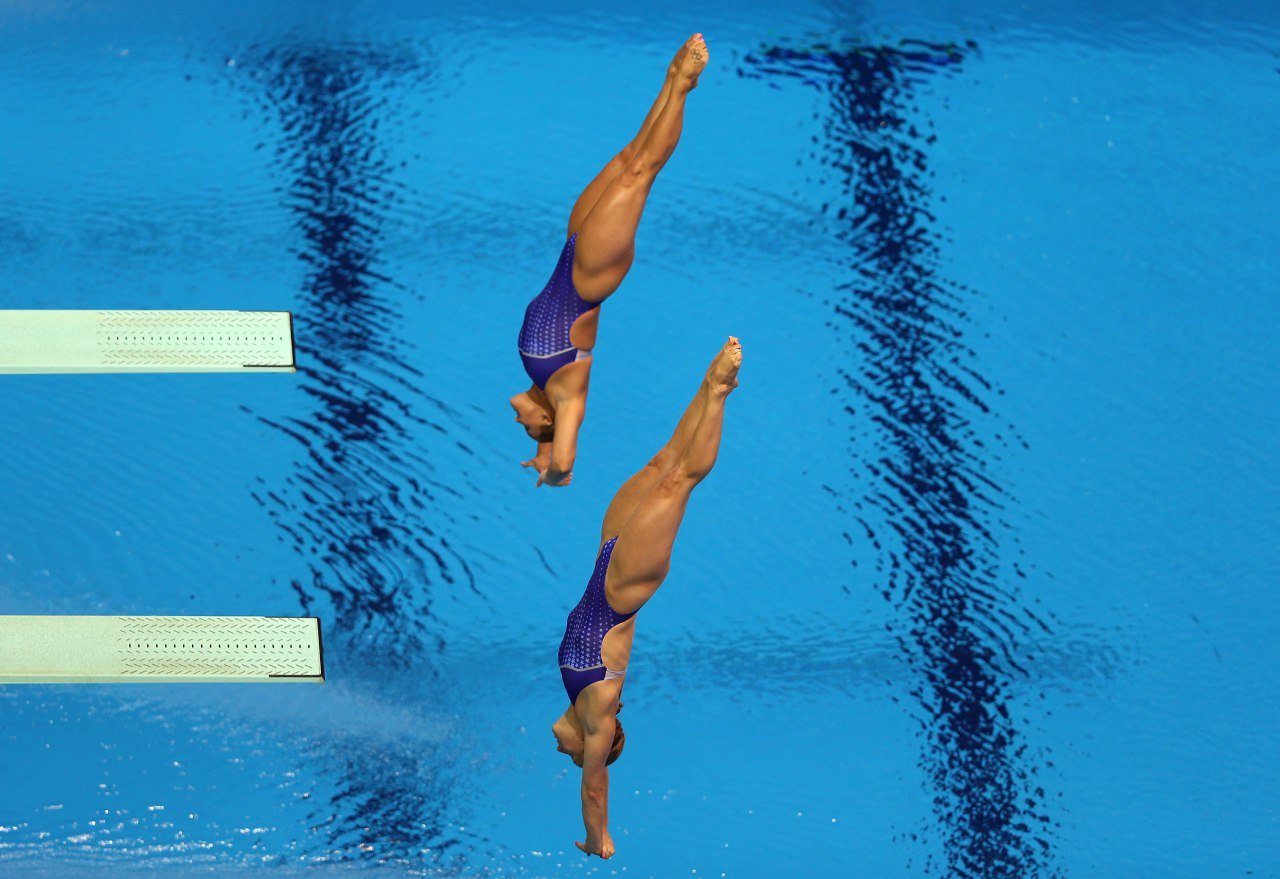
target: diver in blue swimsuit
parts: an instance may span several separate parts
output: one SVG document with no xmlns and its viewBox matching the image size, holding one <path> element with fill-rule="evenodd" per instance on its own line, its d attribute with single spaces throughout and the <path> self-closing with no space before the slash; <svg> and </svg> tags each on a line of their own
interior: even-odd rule
<svg viewBox="0 0 1280 879">
<path fill-rule="evenodd" d="M 618 288 L 632 264 L 636 231 L 651 187 L 677 145 L 681 133 L 685 102 L 709 58 L 703 37 L 697 33 L 684 44 L 669 65 L 664 84 L 635 138 L 605 166 L 579 197 L 569 218 L 568 237 L 550 281 L 527 306 L 517 345 L 532 387 L 510 398 L 516 420 L 538 445 L 534 457 L 521 463 L 538 471 L 537 485 L 568 486 L 576 456 L 578 431 L 584 416 L 589 375 L 601 304 Z"/>
<path fill-rule="evenodd" d="M 597 560 L 585 593 L 569 615 L 557 658 L 569 705 L 552 726 L 558 749 L 583 769 L 581 792 L 586 839 L 576 844 L 581 851 L 609 858 L 615 849 L 607 828 L 608 766 L 617 759 L 626 741 L 617 718 L 621 692 L 631 650 L 637 611 L 654 595 L 669 571 L 673 545 L 693 488 L 709 474 L 717 458 L 727 397 L 736 386 L 743 355 L 738 340 L 731 336 L 716 356 L 668 443 L 645 467 L 631 477 L 615 495 L 605 515 Z"/>
</svg>

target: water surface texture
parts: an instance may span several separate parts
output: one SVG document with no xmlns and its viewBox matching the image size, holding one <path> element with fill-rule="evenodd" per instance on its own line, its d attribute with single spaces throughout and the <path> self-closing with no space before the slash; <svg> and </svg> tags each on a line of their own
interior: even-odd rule
<svg viewBox="0 0 1280 879">
<path fill-rule="evenodd" d="M 1280 16 L 1272 5 L 1183 2 L 1156 15 L 1142 5 L 733 4 L 563 8 L 548 2 L 470 10 L 395 3 L 53 3 L 0 6 L 1 308 L 286 308 L 296 314 L 299 373 L 291 376 L 23 376 L 0 381 L 0 613 L 311 614 L 323 619 L 328 680 L 323 686 L 31 686 L 0 689 L 0 876 L 308 875 L 845 877 L 1280 876 L 1277 612 L 1280 392 L 1273 348 L 1279 308 Z M 743 338 L 747 358 L 716 469 L 692 499 L 667 583 L 641 615 L 625 693 L 628 750 L 611 771 L 613 861 L 582 858 L 577 770 L 555 750 L 549 727 L 564 705 L 554 657 L 566 614 L 586 584 L 611 493 L 664 442 L 712 354 L 730 332 Z M 713 62 L 689 102 L 683 140 L 648 201 L 633 272 L 605 309 L 574 485 L 536 491 L 506 399 L 526 385 L 513 345 L 523 307 L 552 271 L 575 196 L 640 123 L 675 47 L 695 30 L 707 35 Z"/>
<path fill-rule="evenodd" d="M 1013 654 L 1035 617 L 1021 612 L 1007 572 L 1024 576 L 1014 563 L 1002 567 L 999 510 L 1010 501 L 989 473 L 988 458 L 997 462 L 1001 434 L 986 442 L 974 423 L 992 411 L 984 399 L 993 385 L 969 365 L 976 353 L 965 345 L 966 293 L 941 276 L 926 177 L 933 125 L 918 116 L 910 96 L 930 75 L 947 74 L 977 47 L 903 42 L 898 46 L 770 48 L 748 59 L 750 69 L 799 78 L 829 93 L 833 103 L 825 134 L 832 143 L 818 164 L 835 172 L 840 192 L 834 218 L 849 225 L 835 237 L 849 247 L 852 281 L 836 287 L 835 324 L 852 326 L 851 368 L 839 371 L 845 387 L 854 393 L 846 409 L 852 422 L 851 454 L 861 469 L 853 518 L 877 555 L 871 579 L 904 619 L 888 628 L 920 679 L 907 688 L 925 720 L 921 765 L 935 791 L 934 804 L 948 876 L 1043 875 L 1049 824 L 1019 738 L 1019 728 L 1006 706 L 1007 677 L 1026 673 Z"/>
</svg>

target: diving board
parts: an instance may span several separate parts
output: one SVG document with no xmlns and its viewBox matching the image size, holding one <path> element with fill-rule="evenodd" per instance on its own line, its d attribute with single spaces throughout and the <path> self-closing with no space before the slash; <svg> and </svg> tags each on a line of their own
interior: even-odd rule
<svg viewBox="0 0 1280 879">
<path fill-rule="evenodd" d="M 0 310 L 0 373 L 295 372 L 292 315 L 288 312 L 251 311 L 109 310 Z"/>
<path fill-rule="evenodd" d="M 0 683 L 226 682 L 324 682 L 320 623 L 315 617 L 103 616 L 47 615 L 0 615 Z"/>
</svg>

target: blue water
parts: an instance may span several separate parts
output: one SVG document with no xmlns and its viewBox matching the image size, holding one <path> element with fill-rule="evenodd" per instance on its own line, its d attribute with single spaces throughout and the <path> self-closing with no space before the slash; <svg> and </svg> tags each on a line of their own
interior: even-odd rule
<svg viewBox="0 0 1280 879">
<path fill-rule="evenodd" d="M 329 679 L 322 687 L 11 687 L 0 690 L 0 875 L 338 874 L 484 876 L 1280 876 L 1278 641 L 1280 381 L 1276 368 L 1280 14 L 1273 4 L 751 4 L 562 7 L 548 2 L 471 11 L 400 4 L 94 4 L 53 0 L 0 6 L 0 307 L 289 309 L 296 313 L 300 371 L 294 376 L 29 376 L 0 381 L 0 613 L 313 614 L 323 618 Z M 581 857 L 577 775 L 548 733 L 564 699 L 553 659 L 565 616 L 587 579 L 610 494 L 662 443 L 725 334 L 741 336 L 747 357 L 716 471 L 695 493 L 662 594 L 642 612 L 627 684 L 627 754 L 612 770 L 613 861 Z M 524 305 L 553 267 L 572 199 L 639 123 L 675 46 L 700 29 L 714 57 L 689 105 L 683 141 L 649 198 L 633 272 L 605 311 L 589 414 L 571 489 L 534 491 L 505 398 L 523 386 L 513 340 Z"/>
</svg>

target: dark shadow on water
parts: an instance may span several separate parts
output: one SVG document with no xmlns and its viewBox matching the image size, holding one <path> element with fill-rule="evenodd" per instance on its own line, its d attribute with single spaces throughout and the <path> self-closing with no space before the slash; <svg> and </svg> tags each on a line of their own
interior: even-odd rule
<svg viewBox="0 0 1280 879">
<path fill-rule="evenodd" d="M 386 139 L 396 129 L 396 96 L 432 88 L 435 61 L 421 46 L 368 45 L 353 42 L 256 45 L 238 54 L 232 75 L 277 138 L 271 159 L 282 182 L 281 198 L 301 241 L 295 253 L 306 269 L 294 314 L 302 413 L 255 416 L 295 441 L 300 453 L 288 475 L 260 477 L 254 495 L 304 562 L 307 574 L 291 583 L 304 612 L 323 617 L 333 673 L 348 687 L 366 687 L 411 712 L 439 711 L 434 657 L 445 647 L 433 604 L 456 589 L 476 589 L 470 565 L 449 540 L 456 524 L 446 511 L 461 498 L 461 478 L 432 452 L 458 448 L 459 414 L 423 390 L 424 377 L 405 353 L 411 347 L 398 331 L 410 293 L 390 276 L 381 258 L 386 220 L 415 196 L 397 183 Z M 308 819 L 322 860 L 440 867 L 443 854 L 465 864 L 453 827 L 464 792 L 460 756 L 448 741 L 373 741 L 340 725 L 324 736 L 298 743 L 299 757 L 313 766 L 317 795 Z"/>
<path fill-rule="evenodd" d="M 1036 877 L 1057 875 L 1052 863 L 1053 824 L 1037 777 L 1048 756 L 1030 745 L 1009 702 L 1014 681 L 1026 682 L 1023 647 L 1033 633 L 1049 634 L 1048 626 L 1018 601 L 1017 538 L 1001 516 L 1010 499 L 991 472 L 1012 440 L 1001 424 L 993 426 L 987 399 L 998 392 L 972 366 L 975 357 L 965 340 L 969 292 L 939 276 L 939 232 L 930 210 L 928 151 L 935 139 L 929 123 L 913 102 L 920 87 L 936 77 L 953 75 L 977 46 L 905 41 L 897 45 L 768 47 L 745 59 L 740 75 L 777 84 L 796 79 L 819 89 L 830 99 L 815 153 L 826 189 L 839 195 L 820 209 L 836 222 L 848 251 L 849 279 L 831 300 L 833 329 L 850 339 L 854 356 L 841 373 L 838 397 L 848 417 L 853 457 L 852 544 L 872 549 L 877 570 L 857 578 L 857 586 L 875 585 L 898 612 L 892 631 L 914 682 L 909 693 L 925 739 L 920 763 L 929 783 L 936 828 L 925 835 L 939 842 L 946 863 L 926 863 L 926 873 L 963 877 Z"/>
<path fill-rule="evenodd" d="M 272 160 L 285 181 L 282 196 L 303 242 L 295 255 L 307 266 L 295 319 L 301 391 L 310 407 L 306 415 L 257 417 L 296 441 L 303 453 L 282 486 L 262 477 L 255 495 L 308 565 L 309 574 L 292 582 L 304 611 L 338 622 L 330 631 L 378 656 L 379 663 L 413 662 L 425 649 L 439 650 L 444 643 L 431 629 L 434 589 L 476 588 L 469 565 L 449 541 L 450 522 L 438 501 L 461 496 L 423 446 L 423 434 L 447 444 L 458 415 L 423 390 L 423 376 L 404 355 L 408 343 L 397 332 L 406 291 L 381 267 L 382 224 L 407 196 L 396 183 L 384 141 L 393 114 L 392 90 L 430 87 L 432 61 L 411 48 L 382 48 L 353 44 L 253 47 L 242 54 L 237 75 L 250 78 L 255 102 L 281 134 Z"/>
</svg>

